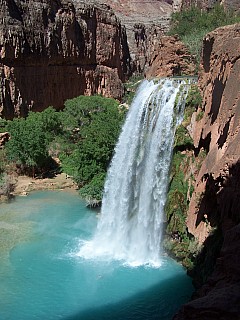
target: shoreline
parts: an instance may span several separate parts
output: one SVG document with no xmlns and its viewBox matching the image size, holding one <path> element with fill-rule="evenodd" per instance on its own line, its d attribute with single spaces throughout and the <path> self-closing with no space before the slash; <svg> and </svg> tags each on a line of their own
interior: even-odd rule
<svg viewBox="0 0 240 320">
<path fill-rule="evenodd" d="M 76 184 L 69 176 L 64 173 L 60 173 L 62 174 L 56 174 L 54 177 L 50 178 L 33 178 L 26 176 L 18 176 L 17 179 L 16 186 L 13 192 L 12 193 L 13 196 L 27 196 L 30 192 L 34 191 L 47 190 L 68 190 L 73 192 L 77 192 L 78 188 Z"/>
<path fill-rule="evenodd" d="M 29 237 L 31 233 L 31 221 L 19 222 L 14 218 L 17 213 L 10 211 L 7 215 L 4 209 L 0 216 L 0 259 L 8 264 L 10 252 L 15 246 L 24 241 L 28 241 Z M 11 194 L 11 198 L 22 196 L 26 196 L 32 192 L 44 190 L 55 191 L 60 191 L 77 193 L 78 188 L 74 181 L 70 177 L 63 173 L 57 174 L 52 178 L 33 178 L 26 176 L 21 175 L 16 177 L 16 183 L 15 190 Z M 0 196 L 0 204 L 7 204 L 8 206 L 9 198 L 6 196 Z"/>
</svg>

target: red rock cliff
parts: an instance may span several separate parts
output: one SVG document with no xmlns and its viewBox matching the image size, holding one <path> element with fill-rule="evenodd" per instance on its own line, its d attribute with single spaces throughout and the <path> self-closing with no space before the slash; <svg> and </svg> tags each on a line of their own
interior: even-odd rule
<svg viewBox="0 0 240 320">
<path fill-rule="evenodd" d="M 48 0 L 41 1 L 33 0 L 23 1 L 3 0 L 0 13 L 0 102 L 1 115 L 8 118 L 20 115 L 25 115 L 28 110 L 38 111 L 52 105 L 56 108 L 62 108 L 64 100 L 83 94 L 99 94 L 120 98 L 123 92 L 122 82 L 129 73 L 129 54 L 125 30 L 109 7 L 105 5 L 95 4 L 88 4 L 84 1 L 76 1 L 56 0 L 52 1 Z"/>
<path fill-rule="evenodd" d="M 209 247 L 209 230 L 212 234 L 217 230 L 222 234 L 223 244 L 212 274 L 198 291 L 196 295 L 196 299 L 185 305 L 175 319 L 204 319 L 208 320 L 215 319 L 239 319 L 240 311 L 240 189 L 240 93 L 239 89 L 240 79 L 240 24 L 220 28 L 208 34 L 204 39 L 203 56 L 199 84 L 203 94 L 203 105 L 196 113 L 202 117 L 194 115 L 192 121 L 192 129 L 194 142 L 197 152 L 204 148 L 207 154 L 197 178 L 194 193 L 191 200 L 187 220 L 188 229 L 204 246 L 204 250 L 208 249 L 209 254 L 213 253 L 214 241 Z"/>
<path fill-rule="evenodd" d="M 131 58 L 132 70 L 137 73 L 142 73 L 149 64 L 149 62 L 152 57 L 153 52 L 156 48 L 156 44 L 159 44 L 164 33 L 169 27 L 170 16 L 173 9 L 172 5 L 173 1 L 171 0 L 140 0 L 136 1 L 128 0 L 121 0 L 117 1 L 113 0 L 97 0 L 98 2 L 109 4 L 126 28 L 127 35 Z"/>
</svg>

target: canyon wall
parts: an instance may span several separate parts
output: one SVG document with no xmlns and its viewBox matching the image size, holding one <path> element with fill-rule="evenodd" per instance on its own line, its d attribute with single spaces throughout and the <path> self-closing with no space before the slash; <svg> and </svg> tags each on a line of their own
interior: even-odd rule
<svg viewBox="0 0 240 320">
<path fill-rule="evenodd" d="M 174 9 L 179 8 L 180 2 L 169 0 L 141 0 L 137 2 L 124 0 L 119 1 L 85 0 L 46 0 L 42 1 L 34 0 L 3 0 L 0 13 L 0 115 L 8 119 L 18 116 L 25 116 L 29 110 L 40 111 L 51 105 L 58 109 L 62 108 L 65 100 L 80 95 L 102 94 L 107 97 L 121 98 L 124 91 L 122 83 L 132 74 L 145 74 L 149 77 L 154 76 L 164 76 L 195 73 L 189 54 L 177 38 L 164 36 L 169 27 L 170 15 Z"/>
<path fill-rule="evenodd" d="M 10 119 L 16 116 L 24 116 L 29 110 L 40 111 L 51 105 L 58 109 L 63 107 L 64 100 L 83 94 L 89 95 L 94 94 L 101 94 L 108 97 L 121 98 L 123 91 L 122 83 L 130 74 L 130 58 L 125 29 L 120 23 L 109 6 L 105 5 L 89 3 L 85 1 L 46 0 L 42 1 L 32 0 L 25 1 L 19 0 L 3 0 L 0 13 L 0 116 Z"/>
<path fill-rule="evenodd" d="M 177 36 L 161 36 L 156 43 L 152 46 L 151 53 L 149 56 L 148 63 L 145 67 L 145 75 L 147 78 L 158 77 L 174 76 L 185 75 L 194 75 L 196 71 L 196 67 L 193 58 L 184 44 L 179 40 Z"/>
<path fill-rule="evenodd" d="M 169 27 L 170 17 L 173 10 L 173 0 L 140 0 L 136 1 L 122 0 L 117 1 L 113 0 L 103 1 L 105 0 L 96 0 L 100 3 L 106 3 L 110 5 L 121 22 L 126 28 L 128 42 L 131 58 L 131 65 L 133 72 L 140 74 L 144 72 L 146 67 L 148 67 L 154 51 L 159 43 L 163 35 L 168 31 Z"/>
<path fill-rule="evenodd" d="M 196 159 L 203 150 L 206 155 L 195 181 L 194 191 L 189 206 L 187 221 L 188 230 L 202 245 L 202 250 L 196 262 L 195 270 L 192 270 L 197 284 L 200 273 L 207 272 L 206 268 L 212 263 L 214 263 L 214 269 L 211 275 L 205 279 L 200 280 L 206 283 L 199 288 L 195 295 L 194 300 L 183 306 L 181 310 L 175 319 L 204 319 L 208 320 L 215 319 L 239 319 L 240 311 L 240 185 L 240 96 L 239 88 L 240 78 L 240 24 L 220 28 L 206 35 L 203 44 L 203 56 L 199 80 L 199 84 L 203 97 L 203 103 L 193 115 L 189 128 L 194 142 Z M 219 248 L 215 263 L 214 257 L 217 245 Z"/>
</svg>

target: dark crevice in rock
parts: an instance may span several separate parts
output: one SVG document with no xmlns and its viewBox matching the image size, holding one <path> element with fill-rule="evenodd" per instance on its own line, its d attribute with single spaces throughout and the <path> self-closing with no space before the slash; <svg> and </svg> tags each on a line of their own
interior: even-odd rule
<svg viewBox="0 0 240 320">
<path fill-rule="evenodd" d="M 213 46 L 214 40 L 214 38 L 205 38 L 203 42 L 203 64 L 204 70 L 207 74 L 210 70 L 210 58 Z"/>
<path fill-rule="evenodd" d="M 14 0 L 8 0 L 7 3 L 8 8 L 10 17 L 12 17 L 14 19 L 19 20 L 17 21 L 23 22 L 22 15 L 22 11 L 20 6 L 18 6 Z"/>
<path fill-rule="evenodd" d="M 232 118 L 232 116 L 225 125 L 221 134 L 217 142 L 218 146 L 218 148 L 222 148 L 224 144 L 225 143 L 228 136 L 230 123 Z"/>
<path fill-rule="evenodd" d="M 223 243 L 223 235 L 220 228 L 216 228 L 209 236 L 204 242 L 203 247 L 201 251 L 196 258 L 194 267 L 189 273 L 190 276 L 193 277 L 193 284 L 197 290 L 206 282 L 208 278 L 212 273 L 214 269 L 218 256 L 219 258 L 221 248 Z M 192 298 L 196 298 L 195 299 L 199 297 L 199 295 L 196 291 Z"/>
<path fill-rule="evenodd" d="M 217 205 L 218 207 L 217 200 L 217 194 L 220 188 L 221 182 L 220 180 L 214 180 L 214 179 L 211 174 L 205 174 L 203 178 L 206 182 L 205 192 L 204 193 L 199 201 L 199 206 L 197 214 L 196 224 L 196 228 L 202 221 L 204 221 L 204 223 L 207 218 L 208 224 L 209 222 L 212 227 L 216 227 L 218 223 L 217 220 L 216 211 Z"/>
<path fill-rule="evenodd" d="M 202 138 L 202 135 L 198 144 L 198 149 L 197 147 L 194 151 L 196 157 L 197 157 L 199 153 L 202 148 L 208 153 L 210 148 L 211 138 L 211 132 L 209 132 L 205 138 Z"/>
<path fill-rule="evenodd" d="M 217 118 L 219 111 L 223 94 L 225 87 L 225 83 L 218 79 L 215 79 L 213 87 L 212 99 L 212 103 L 210 113 L 209 113 L 211 116 L 211 123 L 212 125 Z"/>
</svg>

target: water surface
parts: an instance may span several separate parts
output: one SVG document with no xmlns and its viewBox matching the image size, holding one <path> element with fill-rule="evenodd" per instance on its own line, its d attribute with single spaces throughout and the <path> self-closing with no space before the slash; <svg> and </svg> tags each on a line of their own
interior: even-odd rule
<svg viewBox="0 0 240 320">
<path fill-rule="evenodd" d="M 35 319 L 54 320 L 59 319 L 72 320 L 83 319 L 81 320 L 100 319 L 106 320 L 115 319 L 138 320 L 155 319 L 167 320 L 171 318 L 181 304 L 188 300 L 192 292 L 191 278 L 187 277 L 185 271 L 181 266 L 171 259 L 163 256 L 160 268 L 153 268 L 142 266 L 135 268 L 127 266 L 122 262 L 107 260 L 109 261 L 85 260 L 77 255 L 82 244 L 93 236 L 97 223 L 96 212 L 89 210 L 76 194 L 60 191 L 35 192 L 27 197 L 19 197 L 9 205 L 1 205 L 0 218 L 0 238 L 1 242 L 0 251 L 0 319 L 7 320 L 31 320 Z"/>
</svg>

